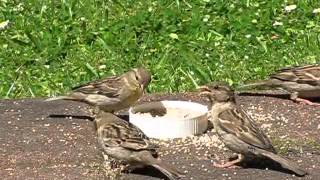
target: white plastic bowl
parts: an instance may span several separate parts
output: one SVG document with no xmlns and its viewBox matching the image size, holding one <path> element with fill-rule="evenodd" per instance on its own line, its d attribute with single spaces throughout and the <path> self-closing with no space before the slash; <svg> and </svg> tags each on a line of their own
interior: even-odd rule
<svg viewBox="0 0 320 180">
<path fill-rule="evenodd" d="M 207 115 L 206 115 L 208 110 L 206 106 L 197 103 L 184 101 L 162 101 L 158 102 L 152 102 L 138 105 L 129 109 L 129 121 L 138 127 L 149 137 L 161 139 L 176 138 L 181 138 L 187 136 L 193 135 L 197 135 L 203 133 L 207 128 L 208 124 Z"/>
</svg>

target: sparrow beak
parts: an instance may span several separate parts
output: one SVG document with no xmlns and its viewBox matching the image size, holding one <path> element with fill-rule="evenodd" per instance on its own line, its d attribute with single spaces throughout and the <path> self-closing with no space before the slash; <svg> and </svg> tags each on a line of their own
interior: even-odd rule
<svg viewBox="0 0 320 180">
<path fill-rule="evenodd" d="M 146 90 L 143 84 L 140 85 L 143 91 L 142 94 L 143 92 L 143 96 L 146 92 Z"/>
</svg>

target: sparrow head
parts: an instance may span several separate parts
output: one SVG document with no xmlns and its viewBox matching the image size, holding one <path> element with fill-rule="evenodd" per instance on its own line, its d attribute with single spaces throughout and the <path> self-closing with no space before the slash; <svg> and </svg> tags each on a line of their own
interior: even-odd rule
<svg viewBox="0 0 320 180">
<path fill-rule="evenodd" d="M 135 75 L 135 78 L 139 83 L 142 87 L 144 90 L 147 87 L 151 80 L 151 76 L 149 72 L 149 71 L 142 67 L 138 68 L 135 68 L 131 71 L 133 71 Z"/>
<path fill-rule="evenodd" d="M 228 84 L 219 82 L 216 82 L 211 84 L 199 87 L 200 93 L 201 96 L 205 96 L 208 97 L 211 102 L 223 102 L 234 101 L 234 92 Z"/>
</svg>

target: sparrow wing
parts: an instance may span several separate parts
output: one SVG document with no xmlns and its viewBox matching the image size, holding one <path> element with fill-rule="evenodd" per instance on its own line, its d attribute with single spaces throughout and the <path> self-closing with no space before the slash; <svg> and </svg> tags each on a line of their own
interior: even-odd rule
<svg viewBox="0 0 320 180">
<path fill-rule="evenodd" d="M 124 148 L 137 151 L 142 150 L 153 150 L 157 147 L 156 146 L 150 142 L 148 138 L 140 129 L 128 122 L 123 120 L 116 121 L 118 122 L 108 124 L 105 126 L 103 126 L 102 135 L 104 143 L 107 146 L 120 146 Z"/>
<path fill-rule="evenodd" d="M 304 84 L 308 84 L 316 86 L 316 85 L 320 85 L 320 65 L 309 65 L 305 66 L 298 66 L 287 68 L 282 69 L 278 71 L 274 74 L 269 77 L 271 78 L 278 79 L 284 81 L 288 81 L 300 83 Z"/>
<path fill-rule="evenodd" d="M 269 140 L 263 132 L 258 128 L 257 127 L 250 117 L 240 108 L 233 108 L 235 109 L 230 109 L 226 110 L 219 114 L 219 118 L 220 122 L 219 126 L 225 131 L 228 133 L 232 134 L 240 140 L 250 145 L 263 149 L 270 151 L 275 152 L 275 151 L 272 145 Z"/>
<path fill-rule="evenodd" d="M 111 98 L 118 97 L 119 95 L 119 93 L 122 87 L 122 79 L 121 77 L 111 76 L 113 77 L 109 77 L 102 79 L 94 81 L 72 88 L 73 92 L 80 92 L 86 94 L 98 94 L 106 96 Z"/>
<path fill-rule="evenodd" d="M 304 66 L 295 70 L 294 71 L 294 72 L 298 78 L 297 81 L 298 83 L 309 84 L 315 86 L 320 85 L 320 65 L 307 65 L 309 66 Z"/>
</svg>

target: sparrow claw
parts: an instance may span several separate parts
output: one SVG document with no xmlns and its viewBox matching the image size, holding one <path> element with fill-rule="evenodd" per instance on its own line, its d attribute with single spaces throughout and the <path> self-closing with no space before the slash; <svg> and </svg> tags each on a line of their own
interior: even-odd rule
<svg viewBox="0 0 320 180">
<path fill-rule="evenodd" d="M 223 168 L 236 169 L 241 168 L 241 166 L 235 165 L 236 164 L 231 161 L 229 162 L 221 164 L 215 163 L 214 162 L 213 166 L 219 168 Z"/>
<path fill-rule="evenodd" d="M 215 163 L 213 165 L 214 167 L 223 168 L 234 168 L 232 169 L 237 168 L 241 168 L 241 167 L 234 164 L 240 163 L 243 159 L 244 161 L 244 156 L 240 154 L 237 156 L 238 158 L 223 164 L 219 164 Z"/>
</svg>

